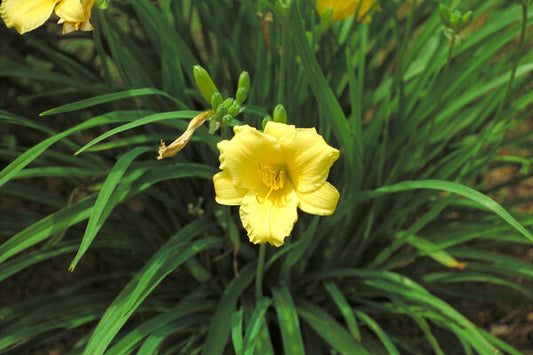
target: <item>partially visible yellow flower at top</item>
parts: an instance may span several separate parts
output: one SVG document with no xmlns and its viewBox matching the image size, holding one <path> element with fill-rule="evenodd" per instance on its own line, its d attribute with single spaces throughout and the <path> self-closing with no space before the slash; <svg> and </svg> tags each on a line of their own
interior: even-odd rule
<svg viewBox="0 0 533 355">
<path fill-rule="evenodd" d="M 89 21 L 94 3 L 94 0 L 3 0 L 0 9 L 0 15 L 8 27 L 14 27 L 21 34 L 31 31 L 44 24 L 54 11 L 59 18 L 58 24 L 63 24 L 63 34 L 78 30 L 89 31 L 93 29 Z"/>
<path fill-rule="evenodd" d="M 369 14 L 370 10 L 374 7 L 376 0 L 317 0 L 316 5 L 319 14 L 322 15 L 326 10 L 331 9 L 332 13 L 331 21 L 336 21 L 343 20 L 353 15 L 357 12 L 357 20 L 366 23 L 371 21 L 371 18 Z"/>
<path fill-rule="evenodd" d="M 327 144 L 314 128 L 295 128 L 295 126 L 272 121 L 267 123 L 264 134 L 247 125 L 234 127 L 235 135 L 231 140 L 224 140 L 217 144 L 220 153 L 220 172 L 213 177 L 217 202 L 224 205 L 240 205 L 240 218 L 252 243 L 269 243 L 275 246 L 282 246 L 285 238 L 289 236 L 298 217 L 297 208 L 311 214 L 320 215 L 331 215 L 335 210 L 340 196 L 336 188 L 326 181 L 331 166 L 339 156 L 339 151 Z"/>
</svg>

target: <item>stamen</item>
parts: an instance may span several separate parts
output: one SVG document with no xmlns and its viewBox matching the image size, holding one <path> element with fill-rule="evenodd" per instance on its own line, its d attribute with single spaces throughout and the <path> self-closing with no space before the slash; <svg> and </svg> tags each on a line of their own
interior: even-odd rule
<svg viewBox="0 0 533 355">
<path fill-rule="evenodd" d="M 267 195 L 263 198 L 257 196 L 259 203 L 262 203 L 269 198 L 273 191 L 281 190 L 284 187 L 287 176 L 286 171 L 284 166 L 274 166 L 276 167 L 268 166 L 263 166 L 259 163 L 259 168 L 262 181 L 269 189 Z"/>
</svg>

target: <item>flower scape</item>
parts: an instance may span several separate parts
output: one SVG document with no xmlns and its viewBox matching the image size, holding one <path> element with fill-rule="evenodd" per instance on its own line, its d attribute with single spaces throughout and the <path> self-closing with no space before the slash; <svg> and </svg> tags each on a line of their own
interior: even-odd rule
<svg viewBox="0 0 533 355">
<path fill-rule="evenodd" d="M 327 144 L 314 128 L 296 128 L 292 125 L 271 121 L 266 125 L 263 133 L 247 125 L 234 127 L 235 136 L 230 140 L 224 140 L 218 143 L 220 153 L 220 172 L 213 177 L 216 194 L 216 201 L 220 204 L 233 206 L 240 205 L 240 216 L 243 226 L 247 231 L 251 242 L 257 244 L 267 242 L 278 247 L 284 243 L 284 239 L 289 236 L 298 217 L 297 208 L 308 213 L 318 215 L 331 215 L 335 211 L 339 198 L 339 193 L 336 188 L 326 181 L 331 166 L 339 158 L 339 151 Z"/>
</svg>

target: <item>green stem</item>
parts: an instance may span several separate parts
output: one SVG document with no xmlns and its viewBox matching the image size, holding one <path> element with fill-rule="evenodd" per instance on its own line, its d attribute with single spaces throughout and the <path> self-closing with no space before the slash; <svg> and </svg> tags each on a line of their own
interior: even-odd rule
<svg viewBox="0 0 533 355">
<path fill-rule="evenodd" d="M 263 298 L 263 291 L 262 287 L 263 275 L 265 256 L 266 245 L 261 243 L 259 251 L 259 258 L 257 268 L 255 284 L 256 290 L 256 297 L 257 301 L 258 301 Z"/>
</svg>

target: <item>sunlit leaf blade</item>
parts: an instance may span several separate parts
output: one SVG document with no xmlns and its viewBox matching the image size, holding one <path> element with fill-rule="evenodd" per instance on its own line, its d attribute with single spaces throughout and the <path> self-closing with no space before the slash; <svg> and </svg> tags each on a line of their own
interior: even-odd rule
<svg viewBox="0 0 533 355">
<path fill-rule="evenodd" d="M 136 157 L 150 149 L 146 147 L 136 147 L 119 158 L 113 168 L 109 173 L 99 193 L 89 219 L 87 227 L 78 251 L 74 259 L 69 266 L 69 270 L 73 271 L 79 261 L 89 247 L 103 223 L 101 219 L 105 219 L 104 211 L 110 213 L 110 208 L 106 208 L 112 193 L 120 181 L 125 172 Z"/>
<path fill-rule="evenodd" d="M 190 111 L 176 111 L 174 112 L 170 112 L 158 113 L 154 114 L 141 118 L 129 123 L 115 128 L 110 130 L 94 139 L 92 141 L 85 145 L 76 152 L 75 151 L 75 155 L 78 155 L 94 145 L 100 142 L 105 139 L 122 132 L 128 130 L 145 125 L 165 120 L 173 119 L 186 118 L 191 118 L 195 116 L 198 112 Z"/>
<path fill-rule="evenodd" d="M 190 242 L 191 239 L 209 229 L 211 225 L 203 220 L 197 220 L 184 227 L 175 235 L 170 238 L 153 256 L 120 293 L 107 310 L 96 327 L 87 345 L 84 350 L 84 354 L 94 355 L 103 353 L 121 328 L 142 302 L 163 279 L 191 256 L 196 254 L 203 250 L 219 245 L 221 240 L 208 238 Z"/>
<path fill-rule="evenodd" d="M 311 303 L 304 301 L 298 301 L 298 313 L 315 331 L 322 338 L 334 349 L 342 354 L 360 354 L 362 355 L 369 354 L 365 347 L 356 341 L 340 324 L 336 322 L 334 318 L 321 308 Z"/>
<path fill-rule="evenodd" d="M 230 332 L 231 317 L 236 308 L 236 304 L 243 291 L 249 286 L 253 278 L 256 264 L 252 262 L 239 271 L 239 275 L 232 280 L 225 289 L 211 321 L 207 337 L 202 354 L 207 355 L 222 353 L 229 338 Z"/>
<path fill-rule="evenodd" d="M 365 191 L 357 194 L 356 199 L 360 201 L 398 192 L 419 189 L 428 189 L 452 192 L 470 199 L 478 203 L 483 207 L 499 216 L 508 223 L 515 229 L 528 239 L 533 242 L 533 235 L 525 228 L 499 204 L 489 197 L 475 190 L 464 185 L 453 182 L 438 180 L 421 180 L 419 181 L 405 181 L 392 185 L 381 187 L 371 191 Z"/>
<path fill-rule="evenodd" d="M 93 97 L 64 105 L 43 112 L 39 115 L 44 116 L 84 109 L 90 107 L 127 98 L 148 95 L 158 95 L 166 97 L 182 106 L 185 106 L 181 102 L 164 92 L 153 88 L 143 88 L 139 89 L 135 89 L 129 90 L 108 94 Z"/>
<path fill-rule="evenodd" d="M 256 347 L 256 343 L 260 342 L 262 340 L 259 334 L 262 327 L 266 326 L 264 317 L 268 307 L 273 303 L 269 298 L 264 298 L 259 301 L 250 318 L 246 331 L 244 338 L 242 355 L 253 355 Z"/>
<path fill-rule="evenodd" d="M 211 309 L 214 305 L 211 301 L 199 301 L 187 299 L 180 302 L 179 304 L 165 312 L 145 322 L 134 330 L 129 333 L 121 339 L 108 350 L 105 354 L 112 355 L 118 355 L 132 352 L 137 345 L 146 337 L 165 327 L 166 325 L 173 324 L 175 332 L 176 328 L 173 322 L 192 314 L 204 312 Z M 142 345 L 146 347 L 146 342 Z"/>
<path fill-rule="evenodd" d="M 380 340 L 386 349 L 388 354 L 395 355 L 400 355 L 400 353 L 386 332 L 381 328 L 377 322 L 366 314 L 358 310 L 354 310 L 357 317 L 373 331 Z"/>
<path fill-rule="evenodd" d="M 0 172 L 0 187 L 4 184 L 19 171 L 29 164 L 53 144 L 59 141 L 65 137 L 73 133 L 93 127 L 101 125 L 114 123 L 133 120 L 138 116 L 138 112 L 123 112 L 119 111 L 92 118 L 72 128 L 57 134 L 45 140 L 31 148 L 24 153 L 20 155 L 17 159 L 12 162 Z"/>
<path fill-rule="evenodd" d="M 273 290 L 275 307 L 278 317 L 279 326 L 281 331 L 283 343 L 283 347 L 286 354 L 290 354 L 301 355 L 305 354 L 304 346 L 300 329 L 300 326 L 297 311 L 289 290 L 284 284 L 280 289 Z"/>
<path fill-rule="evenodd" d="M 231 334 L 233 346 L 236 354 L 241 355 L 243 346 L 243 335 L 242 331 L 243 323 L 243 310 L 242 308 L 232 314 L 231 323 L 231 327 L 232 331 Z"/>
<path fill-rule="evenodd" d="M 0 247 L 0 263 L 19 252 L 28 248 L 46 239 L 52 235 L 61 231 L 68 227 L 73 225 L 88 218 L 90 214 L 97 196 L 93 195 L 48 216 L 28 227 L 3 243 Z"/>
<path fill-rule="evenodd" d="M 337 285 L 333 282 L 329 282 L 325 284 L 325 287 L 333 299 L 339 309 L 345 320 L 347 324 L 351 334 L 353 338 L 360 342 L 361 340 L 361 336 L 360 331 L 358 327 L 357 322 L 353 314 L 353 311 L 346 299 Z"/>
</svg>

